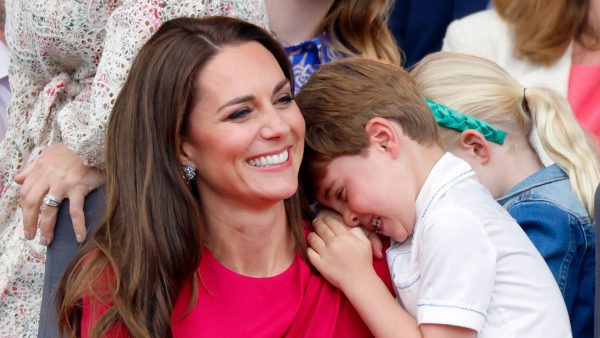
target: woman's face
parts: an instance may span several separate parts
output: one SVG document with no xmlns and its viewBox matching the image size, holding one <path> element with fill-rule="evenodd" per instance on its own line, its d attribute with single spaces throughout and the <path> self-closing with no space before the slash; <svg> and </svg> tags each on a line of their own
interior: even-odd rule
<svg viewBox="0 0 600 338">
<path fill-rule="evenodd" d="M 199 98 L 190 115 L 188 132 L 182 140 L 183 163 L 193 163 L 197 169 L 196 181 L 203 202 L 216 201 L 243 205 L 254 204 L 258 206 L 280 201 L 291 196 L 296 192 L 298 183 L 298 172 L 303 153 L 305 124 L 298 107 L 292 98 L 290 84 L 273 55 L 259 43 L 249 42 L 234 46 L 226 46 L 207 64 L 199 75 Z"/>
</svg>

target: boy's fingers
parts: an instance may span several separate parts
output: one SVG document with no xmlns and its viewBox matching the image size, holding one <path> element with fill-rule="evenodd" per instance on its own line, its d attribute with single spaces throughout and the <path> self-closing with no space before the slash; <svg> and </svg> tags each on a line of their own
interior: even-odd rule
<svg viewBox="0 0 600 338">
<path fill-rule="evenodd" d="M 369 240 L 363 231 L 360 227 L 356 227 L 349 229 L 350 234 L 351 233 L 357 238 L 363 242 L 368 242 Z"/>
<path fill-rule="evenodd" d="M 307 249 L 307 254 L 310 261 L 317 269 L 320 264 L 320 256 L 314 249 L 310 248 Z"/>
<path fill-rule="evenodd" d="M 375 232 L 371 232 L 368 236 L 368 240 L 369 240 L 371 244 L 373 257 L 377 259 L 380 259 L 384 258 L 383 251 L 383 243 L 380 236 L 376 233 Z"/>
<path fill-rule="evenodd" d="M 316 232 L 319 236 L 325 243 L 329 243 L 335 236 L 335 234 L 326 223 L 322 220 L 317 218 L 313 222 L 313 226 Z"/>
<path fill-rule="evenodd" d="M 326 245 L 324 241 L 317 234 L 313 232 L 311 232 L 307 237 L 307 242 L 312 249 L 318 253 L 322 252 L 326 247 Z"/>
<path fill-rule="evenodd" d="M 344 222 L 336 217 L 326 216 L 323 221 L 335 235 L 340 234 L 347 232 L 347 226 L 343 223 Z"/>
</svg>

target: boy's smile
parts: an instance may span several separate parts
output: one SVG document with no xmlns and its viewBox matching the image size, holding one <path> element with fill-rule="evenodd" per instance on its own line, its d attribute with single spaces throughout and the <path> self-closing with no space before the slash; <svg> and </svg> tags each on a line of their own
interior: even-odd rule
<svg viewBox="0 0 600 338">
<path fill-rule="evenodd" d="M 365 155 L 355 155 L 343 156 L 333 159 L 327 167 L 327 173 L 321 184 L 321 188 L 317 195 L 319 202 L 333 209 L 342 215 L 345 223 L 350 226 L 362 226 L 369 230 L 388 236 L 399 242 L 403 241 L 412 234 L 415 220 L 415 198 L 410 191 L 410 175 L 402 173 L 383 152 L 370 151 Z"/>
</svg>

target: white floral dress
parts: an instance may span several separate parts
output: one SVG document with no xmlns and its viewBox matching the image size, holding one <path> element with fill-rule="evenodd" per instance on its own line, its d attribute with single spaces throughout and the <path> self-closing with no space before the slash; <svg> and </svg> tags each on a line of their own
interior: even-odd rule
<svg viewBox="0 0 600 338">
<path fill-rule="evenodd" d="M 234 16 L 267 27 L 266 8 L 261 0 L 12 0 L 6 0 L 7 15 L 6 34 L 11 56 L 10 77 L 13 98 L 9 110 L 9 129 L 0 149 L 0 337 L 33 337 L 37 336 L 42 291 L 46 248 L 37 243 L 39 239 L 28 241 L 24 239 L 22 227 L 22 213 L 18 203 L 19 187 L 13 181 L 14 176 L 51 144 L 62 142 L 80 155 L 87 165 L 102 167 L 104 137 L 110 110 L 123 83 L 133 58 L 141 46 L 163 22 L 175 17 L 217 15 Z"/>
</svg>

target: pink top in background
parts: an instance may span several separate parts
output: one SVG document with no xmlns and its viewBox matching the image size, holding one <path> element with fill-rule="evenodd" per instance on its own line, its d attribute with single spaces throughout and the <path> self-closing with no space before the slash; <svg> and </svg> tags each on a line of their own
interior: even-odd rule
<svg viewBox="0 0 600 338">
<path fill-rule="evenodd" d="M 241 275 L 228 269 L 213 257 L 208 250 L 204 250 L 199 269 L 201 280 L 198 290 L 198 301 L 190 313 L 186 314 L 191 295 L 191 287 L 188 282 L 180 294 L 172 316 L 172 331 L 174 337 L 323 337 L 368 337 L 372 336 L 355 310 L 341 292 L 312 271 L 298 254 L 287 270 L 276 276 L 265 278 L 257 278 Z M 92 324 L 110 307 L 104 302 L 84 296 L 83 302 L 82 337 L 88 337 Z M 373 261 L 375 269 L 391 291 L 391 281 L 385 259 Z M 118 325 L 111 330 L 108 337 L 128 337 L 127 331 L 123 325 Z"/>
<path fill-rule="evenodd" d="M 568 92 L 568 100 L 572 108 L 577 119 L 586 131 L 590 132 L 595 137 L 597 144 L 600 144 L 600 65 L 581 65 L 573 64 L 571 68 Z"/>
</svg>

